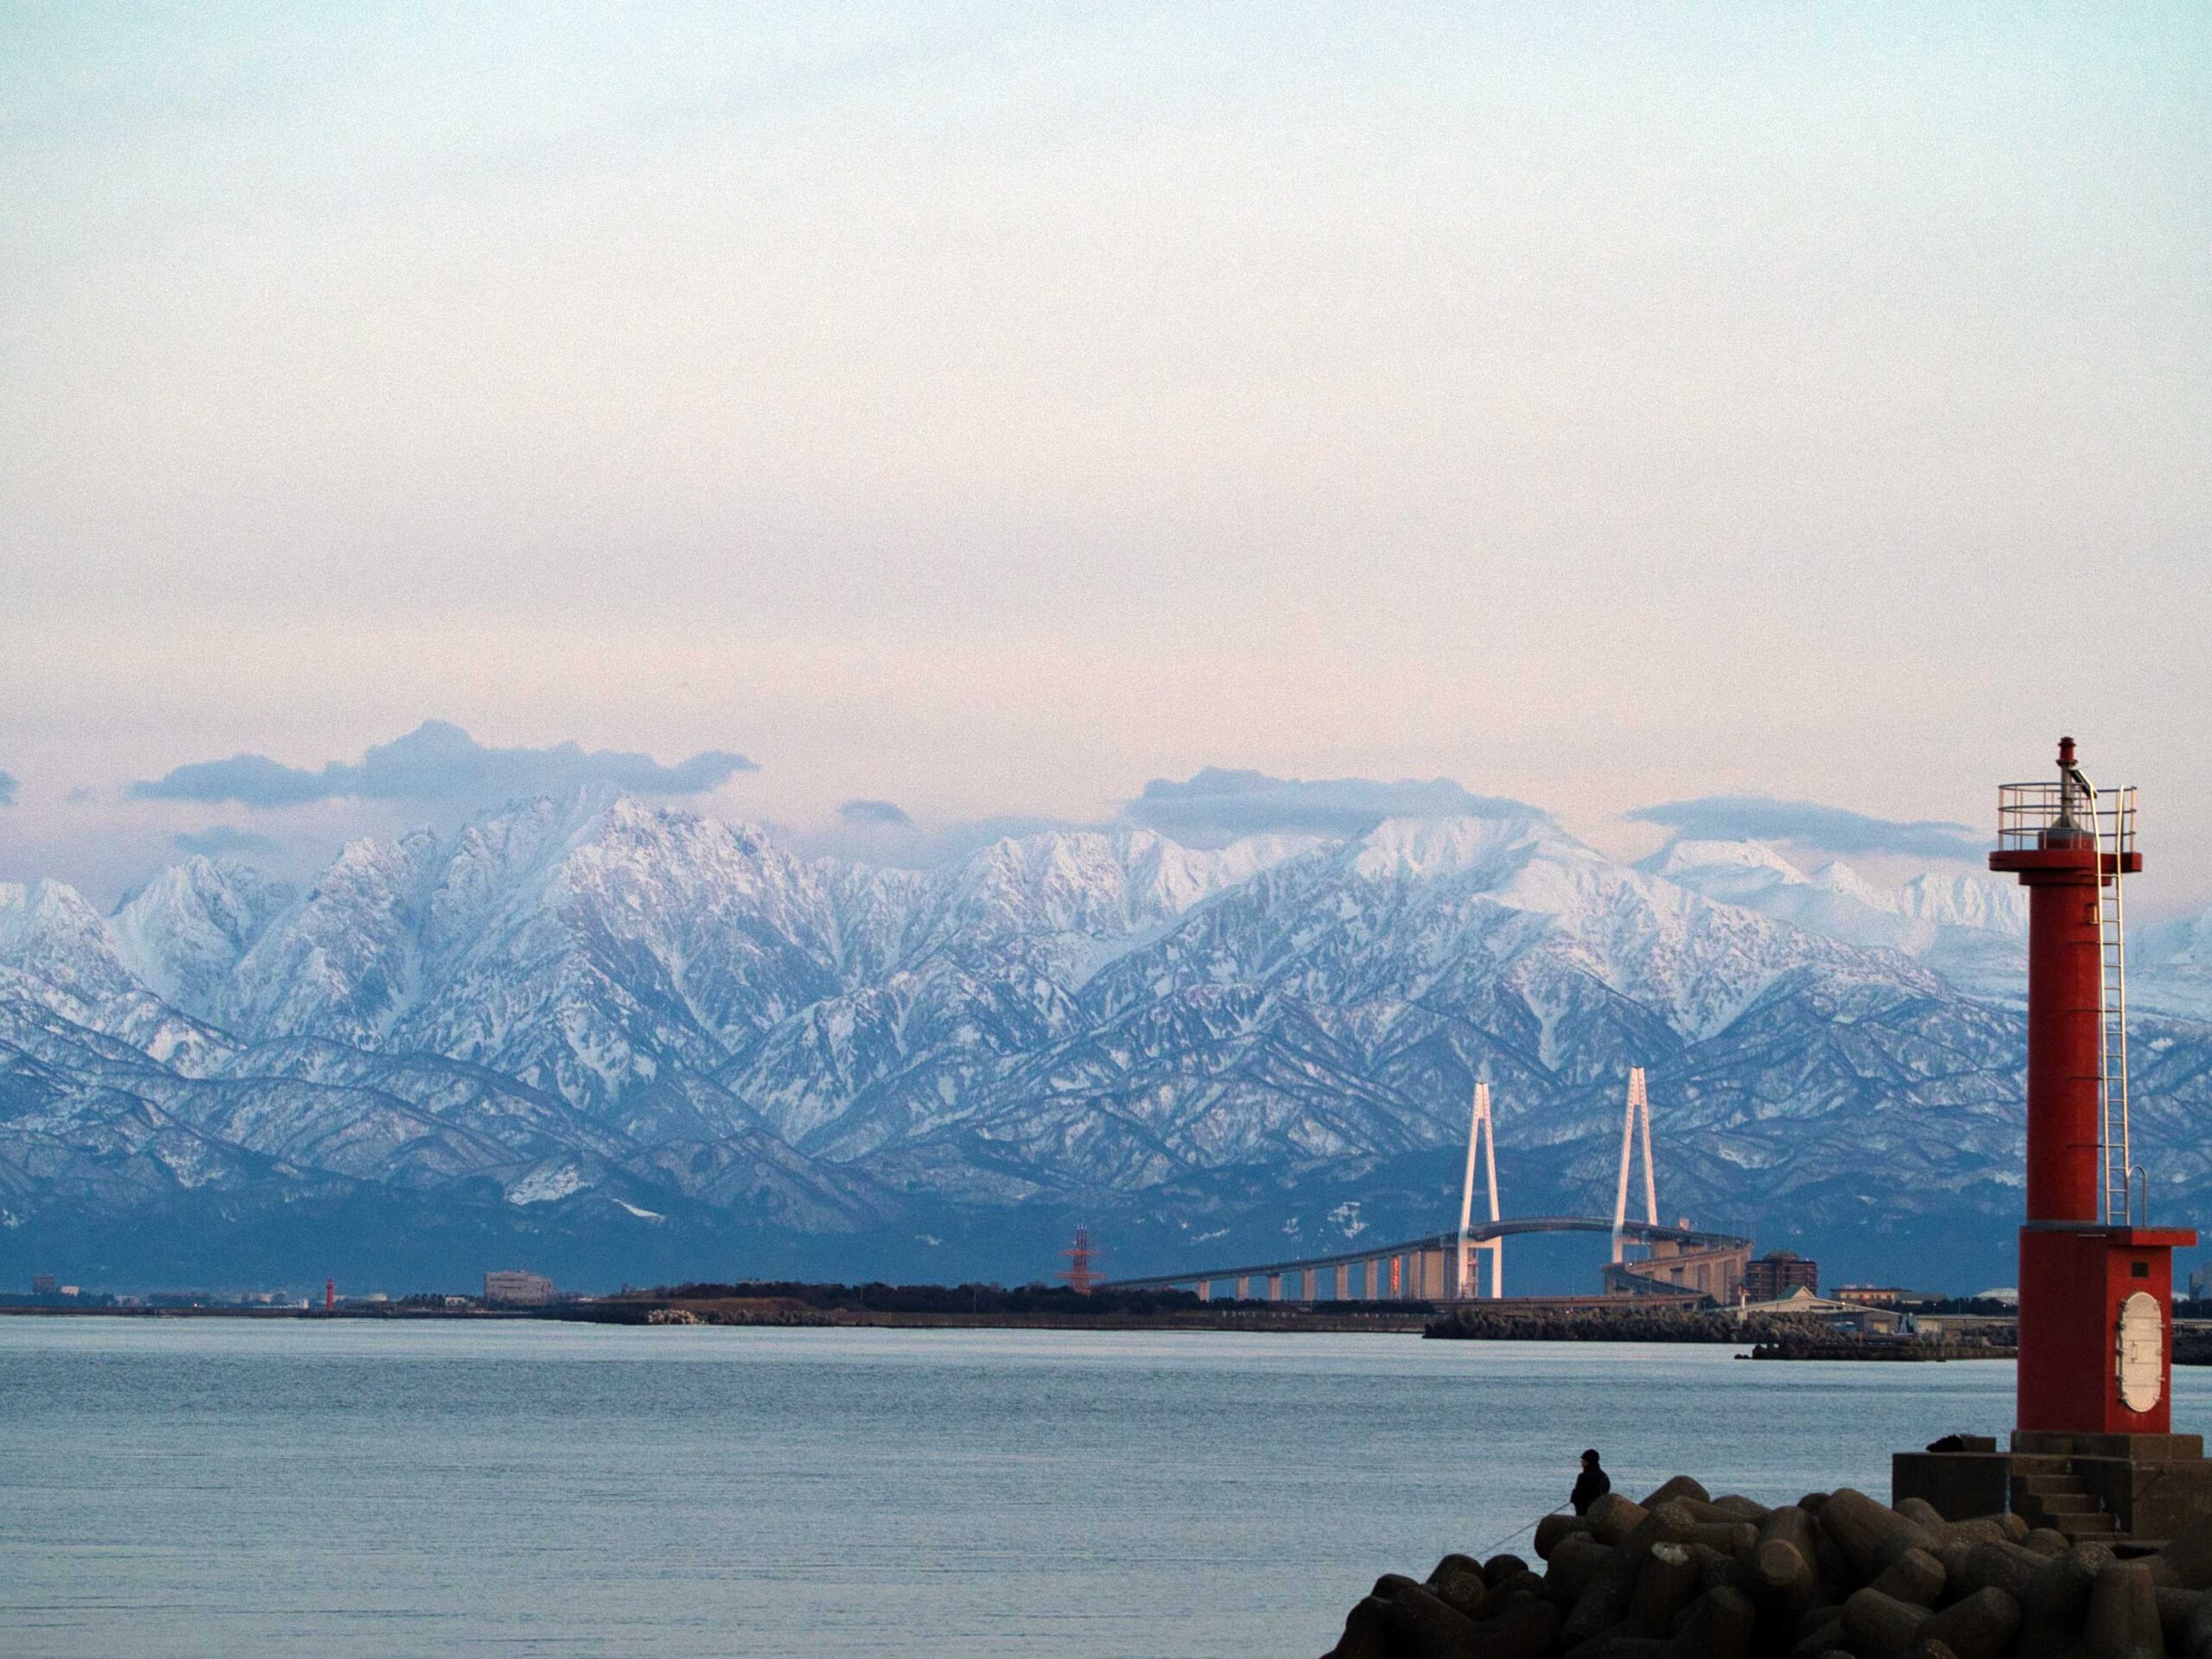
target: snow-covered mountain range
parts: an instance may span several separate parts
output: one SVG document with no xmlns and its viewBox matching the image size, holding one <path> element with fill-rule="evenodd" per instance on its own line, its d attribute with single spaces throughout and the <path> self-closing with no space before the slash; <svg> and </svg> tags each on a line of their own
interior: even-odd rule
<svg viewBox="0 0 2212 1659">
<path fill-rule="evenodd" d="M 0 887 L 0 1263 L 73 1251 L 149 1275 L 164 1261 L 207 1275 L 273 1253 L 296 1274 L 322 1256 L 435 1268 L 531 1245 L 601 1279 L 637 1262 L 699 1272 L 825 1262 L 935 1276 L 928 1253 L 957 1236 L 964 1267 L 1016 1278 L 1050 1270 L 1039 1244 L 1077 1215 L 1118 1235 L 1128 1269 L 1356 1228 L 1441 1225 L 1472 1078 L 1494 1081 L 1511 1207 L 1606 1207 L 1624 1069 L 1649 1067 L 1668 1208 L 1866 1255 L 1960 1229 L 1999 1239 L 2018 1195 L 2021 903 L 2012 888 L 1964 874 L 1880 887 L 1834 864 L 1808 873 L 1763 844 L 1680 841 L 1636 868 L 1605 858 L 1537 812 L 1383 821 L 1354 836 L 1256 836 L 1202 850 L 1142 830 L 1056 831 L 1007 839 L 940 870 L 883 869 L 796 855 L 760 830 L 625 799 L 514 804 L 442 836 L 354 843 L 301 892 L 238 864 L 194 858 L 159 873 L 105 917 L 65 886 Z M 2138 1135 L 2177 1217 L 2212 1187 L 2193 1116 L 2212 1092 L 2212 1031 L 2200 1022 L 2212 926 L 2201 920 L 2154 936 L 2138 1041 Z"/>
</svg>

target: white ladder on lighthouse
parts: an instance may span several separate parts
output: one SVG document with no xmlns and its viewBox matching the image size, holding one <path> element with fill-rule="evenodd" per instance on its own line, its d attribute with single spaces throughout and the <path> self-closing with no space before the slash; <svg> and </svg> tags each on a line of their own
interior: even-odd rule
<svg viewBox="0 0 2212 1659">
<path fill-rule="evenodd" d="M 2126 1225 L 2130 1218 L 2133 1166 L 2130 1119 L 2123 866 L 2135 838 L 2135 789 L 2131 785 L 2101 795 L 2077 772 L 2075 775 L 2088 793 L 2100 880 L 2096 887 L 2101 949 L 2100 1017 L 2100 1097 L 2104 1222 Z M 2113 874 L 2108 884 L 2101 878 L 2106 855 L 2113 857 Z M 2147 1177 L 2144 1205 L 2147 1210 Z"/>
</svg>

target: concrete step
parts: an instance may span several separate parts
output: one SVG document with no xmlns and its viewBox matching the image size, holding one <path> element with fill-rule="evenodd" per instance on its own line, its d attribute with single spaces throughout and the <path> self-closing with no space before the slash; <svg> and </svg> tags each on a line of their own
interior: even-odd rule
<svg viewBox="0 0 2212 1659">
<path fill-rule="evenodd" d="M 2071 1516 L 2054 1517 L 2054 1528 L 2074 1542 L 2088 1541 L 2110 1543 L 2119 1536 L 2109 1516 L 2100 1515 L 2093 1516 Z"/>
<path fill-rule="evenodd" d="M 2020 1483 L 2026 1492 L 2037 1497 L 2063 1493 L 2086 1493 L 2090 1489 L 2084 1477 L 2073 1474 L 2039 1474 L 2027 1477 Z"/>
<path fill-rule="evenodd" d="M 2073 1494 L 2053 1494 L 2037 1497 L 2037 1504 L 2046 1514 L 2056 1516 L 2102 1515 L 2104 1510 L 2101 1502 L 2094 1496 L 2085 1493 Z"/>
</svg>

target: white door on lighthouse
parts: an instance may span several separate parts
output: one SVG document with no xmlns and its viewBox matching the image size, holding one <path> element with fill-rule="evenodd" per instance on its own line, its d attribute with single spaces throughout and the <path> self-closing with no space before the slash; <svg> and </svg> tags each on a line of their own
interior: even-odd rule
<svg viewBox="0 0 2212 1659">
<path fill-rule="evenodd" d="M 2164 1323 L 2158 1301 L 2147 1293 L 2136 1292 L 2122 1302 L 2118 1332 L 2117 1373 L 2121 1402 L 2130 1412 L 2148 1412 L 2157 1406 L 2162 1394 L 2164 1366 Z"/>
</svg>

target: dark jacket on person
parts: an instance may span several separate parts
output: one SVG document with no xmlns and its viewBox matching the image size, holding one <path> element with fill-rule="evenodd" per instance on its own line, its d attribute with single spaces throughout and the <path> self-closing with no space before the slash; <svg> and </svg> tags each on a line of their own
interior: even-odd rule
<svg viewBox="0 0 2212 1659">
<path fill-rule="evenodd" d="M 1610 1478 L 1601 1468 L 1592 1465 L 1585 1467 L 1579 1476 L 1573 1489 L 1570 1501 L 1574 1513 L 1579 1516 L 1586 1514 L 1592 1505 L 1611 1490 Z"/>
</svg>

